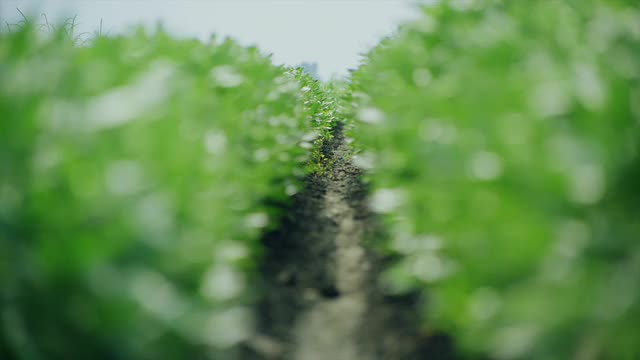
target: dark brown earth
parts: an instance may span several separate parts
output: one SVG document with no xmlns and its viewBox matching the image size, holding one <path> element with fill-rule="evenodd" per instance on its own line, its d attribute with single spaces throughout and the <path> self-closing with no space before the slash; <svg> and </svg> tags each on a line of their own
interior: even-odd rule
<svg viewBox="0 0 640 360">
<path fill-rule="evenodd" d="M 378 288 L 376 280 L 383 261 L 364 244 L 378 234 L 375 216 L 368 209 L 366 200 L 367 190 L 361 181 L 361 171 L 351 163 L 349 147 L 345 143 L 340 126 L 334 131 L 334 140 L 325 146 L 324 152 L 333 165 L 325 174 L 308 176 L 304 191 L 296 196 L 293 204 L 278 230 L 266 235 L 263 240 L 266 252 L 259 270 L 262 277 L 264 297 L 258 308 L 258 334 L 248 344 L 242 357 L 246 359 L 320 360 L 429 359 L 437 360 L 454 358 L 451 342 L 446 336 L 422 333 L 418 330 L 416 305 L 418 296 L 387 297 Z"/>
</svg>

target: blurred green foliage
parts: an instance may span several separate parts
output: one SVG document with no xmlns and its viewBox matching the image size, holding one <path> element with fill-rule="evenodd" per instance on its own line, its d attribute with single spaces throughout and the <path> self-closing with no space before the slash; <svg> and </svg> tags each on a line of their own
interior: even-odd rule
<svg viewBox="0 0 640 360">
<path fill-rule="evenodd" d="M 125 36 L 98 37 L 80 46 L 62 29 L 46 35 L 28 22 L 0 37 L 0 359 L 137 359 L 222 358 L 224 350 L 250 337 L 252 329 L 252 314 L 249 305 L 257 295 L 248 286 L 259 250 L 257 240 L 264 228 L 276 223 L 280 205 L 297 192 L 312 152 L 328 138 L 328 129 L 335 121 L 321 101 L 330 102 L 322 87 L 300 71 L 276 67 L 255 48 L 243 48 L 231 40 L 217 41 L 174 40 L 161 30 L 149 34 L 141 29 Z"/>
<path fill-rule="evenodd" d="M 222 358 L 252 333 L 253 270 L 260 251 L 257 240 L 264 229 L 276 225 L 280 206 L 299 190 L 301 177 L 310 172 L 322 172 L 332 165 L 321 150 L 344 115 L 353 119 L 347 126 L 358 152 L 353 161 L 370 172 L 372 209 L 385 215 L 391 235 L 379 248 L 400 257 L 379 279 L 387 292 L 424 291 L 424 331 L 435 328 L 449 332 L 471 354 L 486 354 L 497 359 L 637 359 L 640 349 L 637 340 L 640 329 L 640 156 L 640 9 L 632 1 L 579 0 L 523 2 L 494 0 L 451 0 L 424 7 L 422 16 L 372 50 L 350 84 L 317 82 L 297 69 L 278 68 L 254 48 L 244 48 L 231 41 L 175 40 L 162 31 L 95 38 L 80 45 L 64 26 L 48 36 L 27 22 L 0 37 L 0 358 L 41 359 L 129 359 Z"/>
<path fill-rule="evenodd" d="M 389 292 L 400 293 L 414 289 L 425 290 L 425 328 L 447 329 L 470 353 L 486 353 L 497 359 L 639 359 L 640 347 L 640 158 L 638 154 L 640 113 L 640 7 L 633 1 L 503 1 L 497 0 L 451 1 L 423 7 L 422 18 L 406 25 L 371 51 L 364 63 L 353 75 L 352 93 L 345 98 L 354 105 L 350 135 L 357 139 L 357 163 L 369 169 L 374 191 L 371 202 L 372 209 L 387 215 L 391 236 L 382 246 L 386 251 L 404 256 L 380 279 Z"/>
</svg>

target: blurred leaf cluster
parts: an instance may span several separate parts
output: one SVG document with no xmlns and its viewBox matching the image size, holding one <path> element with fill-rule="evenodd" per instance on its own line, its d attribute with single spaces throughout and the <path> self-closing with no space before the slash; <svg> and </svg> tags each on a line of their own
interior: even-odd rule
<svg viewBox="0 0 640 360">
<path fill-rule="evenodd" d="M 374 190 L 371 207 L 386 216 L 392 234 L 383 249 L 403 256 L 380 280 L 391 294 L 420 289 L 425 292 L 425 329 L 436 327 L 451 332 L 467 350 L 500 359 L 637 359 L 640 353 L 640 179 L 640 8 L 635 1 L 451 1 L 424 6 L 421 18 L 406 25 L 373 49 L 353 76 L 352 93 L 346 97 L 354 105 L 350 133 L 356 140 L 360 162 L 369 169 Z"/>
<path fill-rule="evenodd" d="M 195 40 L 174 40 L 161 29 L 151 34 L 141 30 L 122 36 L 98 37 L 80 47 L 64 30 L 46 34 L 27 22 L 0 38 L 0 357 L 30 359 L 135 359 L 222 358 L 223 351 L 248 338 L 252 330 L 252 313 L 248 305 L 257 295 L 248 287 L 259 251 L 257 237 L 279 217 L 279 206 L 297 191 L 314 146 L 320 146 L 332 121 L 325 106 L 318 110 L 305 103 L 304 86 L 317 86 L 297 71 L 275 66 L 255 48 L 244 48 L 232 41 L 211 39 L 207 45 Z M 315 97 L 323 90 L 314 88 Z"/>
</svg>

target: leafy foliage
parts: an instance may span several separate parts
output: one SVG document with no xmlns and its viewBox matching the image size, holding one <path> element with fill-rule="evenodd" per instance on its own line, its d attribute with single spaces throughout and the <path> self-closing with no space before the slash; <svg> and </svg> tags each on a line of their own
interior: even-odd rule
<svg viewBox="0 0 640 360">
<path fill-rule="evenodd" d="M 247 304 L 257 295 L 247 287 L 258 252 L 257 237 L 279 215 L 278 206 L 297 190 L 313 146 L 321 146 L 331 120 L 324 105 L 317 109 L 303 102 L 321 96 L 321 89 L 298 71 L 276 67 L 255 48 L 244 48 L 229 40 L 202 43 L 194 40 L 174 40 L 161 30 L 149 35 L 141 30 L 125 36 L 98 37 L 80 47 L 63 30 L 46 37 L 29 23 L 10 33 L 0 34 L 0 255 L 1 310 L 0 357 L 63 359 L 68 358 L 139 358 L 144 359 L 221 358 L 221 351 L 249 337 L 252 329 L 252 314 Z M 301 95 L 304 86 L 313 86 L 312 95 Z"/>
<path fill-rule="evenodd" d="M 352 94 L 347 97 L 355 105 L 351 132 L 361 152 L 357 157 L 370 168 L 374 191 L 371 207 L 388 216 L 392 237 L 383 247 L 404 257 L 386 272 L 382 281 L 391 293 L 421 288 L 427 295 L 425 324 L 449 330 L 469 351 L 487 353 L 498 359 L 635 359 L 640 352 L 637 341 L 640 300 L 639 190 L 640 56 L 640 9 L 631 1 L 486 1 L 445 1 L 423 8 L 422 18 L 407 25 L 370 52 L 364 65 L 353 75 Z"/>
<path fill-rule="evenodd" d="M 336 81 L 327 83 L 323 83 L 314 79 L 309 75 L 304 74 L 300 67 L 297 74 L 303 86 L 301 90 L 304 101 L 305 109 L 309 116 L 312 120 L 316 129 L 316 133 L 309 134 L 308 138 L 313 139 L 313 143 L 307 146 L 312 149 L 311 158 L 307 166 L 307 171 L 313 173 L 321 173 L 327 170 L 331 166 L 331 162 L 325 155 L 322 147 L 333 139 L 333 130 L 344 117 L 345 112 L 343 108 L 340 108 L 341 98 L 346 89 Z"/>
<path fill-rule="evenodd" d="M 423 291 L 425 332 L 437 327 L 453 334 L 470 354 L 485 354 L 498 359 L 634 359 L 640 351 L 637 339 L 640 311 L 639 178 L 640 68 L 640 10 L 631 0 L 548 1 L 452 0 L 425 7 L 421 19 L 406 25 L 372 51 L 349 85 L 317 82 L 297 69 L 278 68 L 254 48 L 242 48 L 232 41 L 175 40 L 162 31 L 79 41 L 73 23 L 47 27 L 52 36 L 44 36 L 26 20 L 0 38 L 0 358 L 194 359 L 227 357 L 229 349 L 252 335 L 253 268 L 260 253 L 257 238 L 279 217 L 279 206 L 300 189 L 299 178 L 310 172 L 322 172 L 332 165 L 322 151 L 344 115 L 353 119 L 346 126 L 358 152 L 353 162 L 368 170 L 373 189 L 371 207 L 386 217 L 391 235 L 379 248 L 401 259 L 379 279 L 387 292 Z"/>
</svg>

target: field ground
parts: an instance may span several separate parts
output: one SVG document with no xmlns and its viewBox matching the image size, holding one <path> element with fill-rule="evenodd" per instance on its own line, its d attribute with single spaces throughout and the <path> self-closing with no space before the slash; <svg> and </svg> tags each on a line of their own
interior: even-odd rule
<svg viewBox="0 0 640 360">
<path fill-rule="evenodd" d="M 322 175 L 312 175 L 307 178 L 305 190 L 296 197 L 293 204 L 278 230 L 265 236 L 263 241 L 267 250 L 260 271 L 264 278 L 264 299 L 260 306 L 260 334 L 251 341 L 245 358 L 318 360 L 323 359 L 425 359 L 453 359 L 452 346 L 447 338 L 441 335 L 429 336 L 419 333 L 416 310 L 416 296 L 386 297 L 375 283 L 383 260 L 375 255 L 365 244 L 379 229 L 375 216 L 368 210 L 366 195 L 367 189 L 360 179 L 361 171 L 351 163 L 350 148 L 345 144 L 340 125 L 335 129 L 334 140 L 323 149 L 333 166 Z"/>
</svg>

